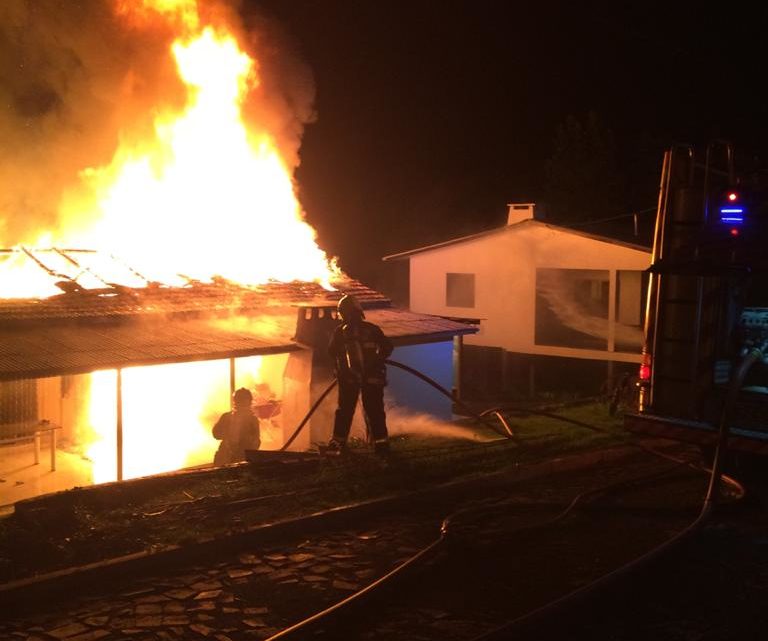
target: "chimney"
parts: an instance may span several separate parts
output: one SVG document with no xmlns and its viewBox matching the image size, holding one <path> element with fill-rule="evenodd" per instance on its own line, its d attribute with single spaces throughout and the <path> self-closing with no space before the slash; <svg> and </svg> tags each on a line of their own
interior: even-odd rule
<svg viewBox="0 0 768 641">
<path fill-rule="evenodd" d="M 296 332 L 294 340 L 304 345 L 325 351 L 331 334 L 339 322 L 335 304 L 322 305 L 310 304 L 298 305 Z"/>
<path fill-rule="evenodd" d="M 508 207 L 508 218 L 507 225 L 512 225 L 531 219 L 535 219 L 535 215 L 536 203 L 512 203 L 507 205 Z"/>
</svg>

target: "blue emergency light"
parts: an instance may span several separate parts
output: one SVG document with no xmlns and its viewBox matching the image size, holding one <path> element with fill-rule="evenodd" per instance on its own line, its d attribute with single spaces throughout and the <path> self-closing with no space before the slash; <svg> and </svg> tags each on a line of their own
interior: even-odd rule
<svg viewBox="0 0 768 641">
<path fill-rule="evenodd" d="M 725 224 L 735 224 L 739 225 L 744 223 L 745 208 L 742 204 L 742 199 L 740 194 L 736 191 L 730 190 L 725 193 L 722 199 L 719 207 L 720 221 Z"/>
</svg>

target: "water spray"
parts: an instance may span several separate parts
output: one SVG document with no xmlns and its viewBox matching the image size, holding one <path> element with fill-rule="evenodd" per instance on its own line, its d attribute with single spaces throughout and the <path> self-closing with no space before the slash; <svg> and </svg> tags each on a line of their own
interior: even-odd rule
<svg viewBox="0 0 768 641">
<path fill-rule="evenodd" d="M 499 410 L 495 409 L 485 411 L 478 414 L 457 398 L 448 390 L 433 379 L 414 368 L 396 361 L 387 359 L 385 363 L 403 370 L 425 382 L 450 399 L 469 416 L 473 418 L 478 422 L 506 439 L 516 440 L 514 432 Z M 338 380 L 335 377 L 314 403 L 292 434 L 279 451 L 286 451 L 306 426 L 310 418 L 337 384 Z M 500 429 L 487 418 L 492 415 L 496 416 L 501 423 L 504 429 Z"/>
</svg>

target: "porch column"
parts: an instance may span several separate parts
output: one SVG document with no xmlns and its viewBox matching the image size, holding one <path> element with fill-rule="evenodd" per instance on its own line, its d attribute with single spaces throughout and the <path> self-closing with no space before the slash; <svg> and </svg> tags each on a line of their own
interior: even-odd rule
<svg viewBox="0 0 768 641">
<path fill-rule="evenodd" d="M 617 314 L 617 272 L 614 268 L 609 271 L 609 295 L 608 318 L 607 351 L 610 353 L 615 352 L 615 341 Z M 609 381 L 613 381 L 614 371 L 614 365 L 613 360 L 609 357 L 606 367 L 606 375 Z"/>
<path fill-rule="evenodd" d="M 234 398 L 233 397 L 236 383 L 236 377 L 235 358 L 231 356 L 229 363 L 230 385 L 230 399 Z M 233 403 L 232 399 L 231 402 Z"/>
<path fill-rule="evenodd" d="M 462 396 L 462 368 L 463 346 L 463 335 L 455 335 L 453 341 L 453 394 L 454 400 L 460 400 Z"/>
<path fill-rule="evenodd" d="M 122 370 L 117 368 L 117 384 L 116 397 L 117 401 L 116 416 L 116 439 L 117 461 L 117 481 L 123 481 L 123 410 L 122 387 Z"/>
<path fill-rule="evenodd" d="M 609 352 L 615 352 L 615 338 L 617 307 L 617 273 L 615 269 L 609 270 L 608 315 L 607 350 Z"/>
</svg>

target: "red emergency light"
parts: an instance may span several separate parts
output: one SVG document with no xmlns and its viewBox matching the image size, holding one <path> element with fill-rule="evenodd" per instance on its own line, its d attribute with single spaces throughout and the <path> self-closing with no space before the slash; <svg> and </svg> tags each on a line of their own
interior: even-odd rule
<svg viewBox="0 0 768 641">
<path fill-rule="evenodd" d="M 742 225 L 745 221 L 746 210 L 741 193 L 737 190 L 732 189 L 721 193 L 719 200 L 719 212 L 720 222 L 728 226 L 731 230 L 731 235 L 738 236 L 732 232 L 735 225 Z"/>
<path fill-rule="evenodd" d="M 642 359 L 641 364 L 639 370 L 639 380 L 644 383 L 650 381 L 651 375 L 651 355 L 648 353 L 642 353 Z"/>
</svg>

